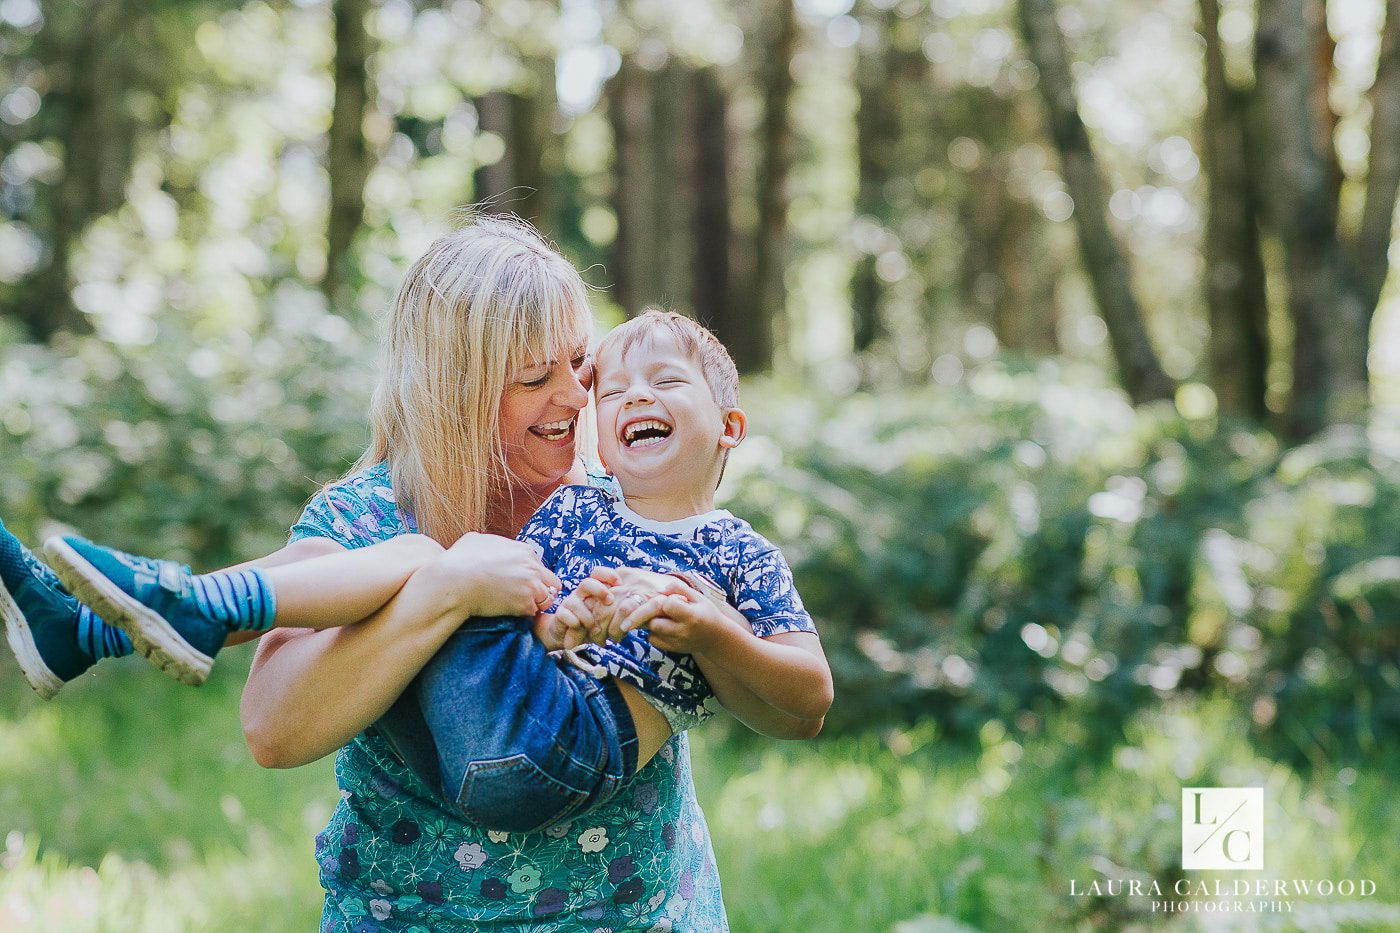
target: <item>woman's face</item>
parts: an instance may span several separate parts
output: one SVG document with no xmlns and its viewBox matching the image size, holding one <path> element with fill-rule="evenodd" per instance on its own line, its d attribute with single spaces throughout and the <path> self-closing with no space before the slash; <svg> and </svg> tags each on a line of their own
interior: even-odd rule
<svg viewBox="0 0 1400 933">
<path fill-rule="evenodd" d="M 592 363 L 585 344 L 575 349 L 567 359 L 542 361 L 510 374 L 500 404 L 499 423 L 507 465 L 514 478 L 527 486 L 542 487 L 557 484 L 573 467 L 576 457 L 576 434 L 578 414 L 586 404 L 592 381 Z"/>
</svg>

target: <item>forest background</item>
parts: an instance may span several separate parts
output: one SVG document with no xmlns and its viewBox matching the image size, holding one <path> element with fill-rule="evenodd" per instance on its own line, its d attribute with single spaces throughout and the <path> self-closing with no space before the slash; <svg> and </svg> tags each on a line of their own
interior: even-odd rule
<svg viewBox="0 0 1400 933">
<path fill-rule="evenodd" d="M 411 0 L 0 0 L 0 516 L 31 544 L 59 528 L 212 568 L 275 549 L 309 494 L 344 471 L 364 446 L 377 324 L 405 267 L 466 203 L 514 211 L 538 224 L 587 275 L 601 329 L 655 303 L 693 314 L 714 328 L 740 361 L 754 434 L 734 456 L 724 501 L 784 546 L 832 659 L 839 697 L 820 741 L 780 746 L 715 726 L 697 736 L 697 770 L 736 931 L 1195 928 L 1193 916 L 1155 917 L 1142 899 L 1070 897 L 1070 879 L 1178 876 L 1181 786 L 1265 786 L 1271 876 L 1400 878 L 1393 776 L 1400 758 L 1400 316 L 1392 238 L 1400 162 L 1400 0 L 761 0 Z M 41 705 L 8 661 L 0 669 L 0 925 L 7 929 L 308 929 L 320 909 L 310 842 L 336 798 L 328 761 L 293 772 L 260 772 L 242 744 L 235 708 L 248 653 L 230 652 L 203 691 L 181 689 L 136 660 L 109 664 Z M 1400 928 L 1400 893 L 1383 885 L 1371 899 L 1301 901 L 1281 929 Z"/>
</svg>

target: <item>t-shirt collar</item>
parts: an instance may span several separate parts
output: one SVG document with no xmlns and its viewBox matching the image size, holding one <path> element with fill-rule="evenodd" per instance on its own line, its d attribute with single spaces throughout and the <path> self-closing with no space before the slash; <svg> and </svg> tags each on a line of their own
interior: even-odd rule
<svg viewBox="0 0 1400 933">
<path fill-rule="evenodd" d="M 726 509 L 717 509 L 671 521 L 661 521 L 647 518 L 637 513 L 628 506 L 623 498 L 619 496 L 614 499 L 614 507 L 618 515 L 627 521 L 641 528 L 660 534 L 683 537 L 693 535 L 699 528 L 723 518 L 733 518 L 732 514 Z"/>
</svg>

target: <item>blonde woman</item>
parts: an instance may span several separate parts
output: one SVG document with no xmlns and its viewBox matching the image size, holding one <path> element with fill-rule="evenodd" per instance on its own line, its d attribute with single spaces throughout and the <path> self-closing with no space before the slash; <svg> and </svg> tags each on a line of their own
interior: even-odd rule
<svg viewBox="0 0 1400 933">
<path fill-rule="evenodd" d="M 525 610 L 489 602 L 493 579 L 506 568 L 539 567 L 527 546 L 509 539 L 560 483 L 590 481 L 577 457 L 578 422 L 592 374 L 586 352 L 591 327 L 584 286 L 576 271 L 522 222 L 480 217 L 463 229 L 442 238 L 410 269 L 396 299 L 386 340 L 383 375 L 372 404 L 372 445 L 351 474 L 313 499 L 291 534 L 299 556 L 364 546 L 418 532 L 452 548 L 411 575 L 395 598 L 365 624 L 320 631 L 276 630 L 263 637 L 244 694 L 242 714 L 249 747 L 264 766 L 295 766 L 339 748 L 336 771 L 343 798 L 315 846 L 327 899 L 321 929 L 667 929 L 703 931 L 727 929 L 706 823 L 695 800 L 686 737 L 675 736 L 609 801 L 572 826 L 557 825 L 542 833 L 491 833 L 460 818 L 401 757 L 381 733 L 410 734 L 420 715 L 410 700 L 393 706 L 415 675 L 467 616 Z M 644 702 L 632 710 L 640 717 L 656 711 Z M 393 730 L 371 725 L 388 713 Z"/>
<path fill-rule="evenodd" d="M 311 499 L 284 549 L 243 569 L 224 609 L 245 615 L 253 631 L 270 620 L 271 610 L 250 597 L 259 575 L 280 579 L 278 614 L 310 628 L 277 628 L 262 636 L 241 704 L 245 736 L 258 763 L 271 767 L 300 766 L 338 749 L 336 773 L 342 799 L 315 845 L 326 895 L 322 930 L 638 929 L 727 930 L 708 832 L 694 794 L 684 733 L 646 749 L 647 738 L 670 732 L 653 707 L 637 699 L 608 711 L 632 716 L 647 764 L 587 818 L 537 833 L 495 833 L 467 821 L 433 790 L 431 750 L 415 701 L 398 697 L 466 617 L 534 612 L 559 585 L 528 546 L 512 539 L 539 505 L 563 482 L 602 482 L 577 460 L 578 427 L 592 373 L 586 350 L 591 328 L 584 284 L 574 269 L 522 221 L 481 216 L 432 244 L 405 276 L 390 316 L 381 379 L 372 401 L 372 444 L 349 474 Z M 102 657 L 129 652 L 132 644 L 61 589 L 48 571 L 0 526 L 0 612 L 30 682 L 50 693 Z M 361 624 L 321 630 L 314 599 L 296 605 L 297 563 L 375 545 L 357 571 L 378 579 L 391 565 L 405 580 L 393 597 Z M 623 589 L 649 595 L 666 585 L 640 571 L 623 574 Z M 142 645 L 155 659 L 178 667 L 182 659 Z M 758 727 L 783 735 L 781 717 Z M 482 709 L 509 701 L 489 695 Z"/>
</svg>

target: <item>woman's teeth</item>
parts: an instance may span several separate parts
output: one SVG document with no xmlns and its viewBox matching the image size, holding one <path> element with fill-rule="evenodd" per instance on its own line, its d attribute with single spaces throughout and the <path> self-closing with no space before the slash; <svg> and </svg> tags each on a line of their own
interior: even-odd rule
<svg viewBox="0 0 1400 933">
<path fill-rule="evenodd" d="M 573 425 L 573 419 L 568 420 L 532 426 L 530 431 L 547 440 L 554 441 L 561 440 L 567 436 Z"/>
<path fill-rule="evenodd" d="M 671 426 L 657 420 L 646 420 L 632 423 L 625 428 L 623 438 L 625 446 L 631 449 L 649 447 L 661 443 L 673 432 Z"/>
</svg>

